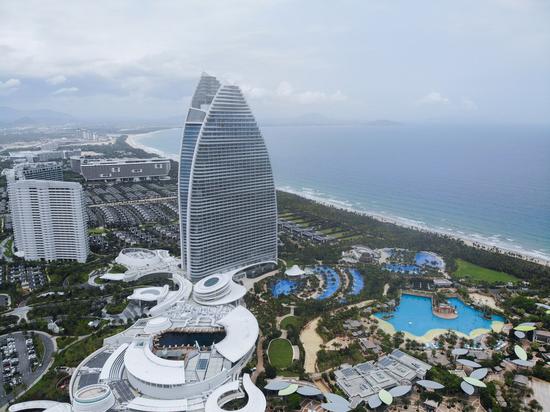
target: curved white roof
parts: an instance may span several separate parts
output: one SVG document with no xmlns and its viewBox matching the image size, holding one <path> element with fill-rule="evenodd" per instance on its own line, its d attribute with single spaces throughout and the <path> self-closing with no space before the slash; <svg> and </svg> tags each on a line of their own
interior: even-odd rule
<svg viewBox="0 0 550 412">
<path fill-rule="evenodd" d="M 141 268 L 152 265 L 158 264 L 161 260 L 161 259 L 156 252 L 147 249 L 139 248 L 128 248 L 126 249 L 122 249 L 117 257 L 116 256 L 115 262 L 123 265 L 129 268 Z"/>
<path fill-rule="evenodd" d="M 301 276 L 305 274 L 305 272 L 297 265 L 293 265 L 293 266 L 285 271 L 285 275 L 293 277 L 294 276 Z"/>
<path fill-rule="evenodd" d="M 193 299 L 198 303 L 202 305 L 212 306 L 228 304 L 238 301 L 245 295 L 247 291 L 245 287 L 234 282 L 232 278 L 234 271 L 226 273 L 211 275 L 202 279 L 193 286 Z"/>
<path fill-rule="evenodd" d="M 109 378 L 111 370 L 118 357 L 122 355 L 122 353 L 126 350 L 129 345 L 127 343 L 123 343 L 112 353 L 104 364 L 101 371 L 99 378 L 99 382 L 107 381 Z"/>
<path fill-rule="evenodd" d="M 153 302 L 157 301 L 159 302 L 165 299 L 168 294 L 169 290 L 168 284 L 161 287 L 154 287 L 136 288 L 133 292 L 127 299 L 130 300 L 137 300 L 147 302 Z"/>
<path fill-rule="evenodd" d="M 171 327 L 173 323 L 166 317 L 160 316 L 152 319 L 148 321 L 144 328 L 144 332 L 150 334 L 154 334 L 159 333 Z"/>
<path fill-rule="evenodd" d="M 249 398 L 246 405 L 235 412 L 261 412 L 265 411 L 267 405 L 265 396 L 263 394 L 252 382 L 249 374 L 244 374 L 242 380 L 243 384 L 243 388 Z M 206 401 L 204 410 L 207 412 L 227 412 L 219 406 L 219 399 L 229 392 L 236 392 L 239 388 L 239 381 L 232 381 L 218 388 L 210 395 Z"/>
<path fill-rule="evenodd" d="M 126 275 L 123 273 L 106 273 L 100 276 L 100 278 L 104 280 L 119 281 L 121 281 L 125 279 Z"/>
<path fill-rule="evenodd" d="M 171 400 L 163 399 L 154 399 L 143 397 L 137 397 L 128 402 L 128 409 L 133 411 L 150 412 L 182 412 L 191 410 L 195 410 L 188 403 L 188 399 L 175 399 Z"/>
<path fill-rule="evenodd" d="M 149 344 L 149 340 L 138 340 L 132 342 L 125 352 L 124 360 L 124 364 L 128 372 L 135 377 L 145 382 L 160 385 L 183 385 L 186 381 L 184 371 L 185 364 L 184 361 L 180 361 L 163 359 L 155 355 L 151 350 Z"/>
<path fill-rule="evenodd" d="M 248 310 L 242 306 L 238 306 L 217 322 L 225 328 L 226 336 L 223 340 L 215 344 L 216 350 L 223 356 L 232 362 L 236 362 L 248 353 L 254 347 L 259 334 L 259 328 L 258 323 L 254 315 Z"/>
<path fill-rule="evenodd" d="M 28 410 L 39 409 L 48 409 L 59 405 L 63 403 L 54 401 L 44 400 L 38 400 L 36 401 L 28 401 L 12 405 L 8 409 L 9 412 L 16 412 Z"/>
<path fill-rule="evenodd" d="M 115 399 L 110 387 L 104 384 L 94 384 L 83 387 L 74 393 L 72 404 L 74 412 L 105 412 L 112 408 L 115 403 Z"/>
</svg>

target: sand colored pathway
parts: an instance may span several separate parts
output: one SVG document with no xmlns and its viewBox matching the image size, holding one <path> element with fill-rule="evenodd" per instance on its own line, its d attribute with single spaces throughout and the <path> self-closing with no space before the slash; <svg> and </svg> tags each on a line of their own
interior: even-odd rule
<svg viewBox="0 0 550 412">
<path fill-rule="evenodd" d="M 316 330 L 321 317 L 317 317 L 308 323 L 304 328 L 300 334 L 300 341 L 302 342 L 305 352 L 304 368 L 306 373 L 310 373 L 311 374 L 316 372 L 316 367 L 317 353 L 320 349 L 323 342 L 322 338 L 318 334 Z"/>
</svg>

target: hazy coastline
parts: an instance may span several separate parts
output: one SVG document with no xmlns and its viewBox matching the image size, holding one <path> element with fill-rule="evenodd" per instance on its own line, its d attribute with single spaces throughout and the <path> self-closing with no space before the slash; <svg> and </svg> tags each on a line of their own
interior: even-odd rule
<svg viewBox="0 0 550 412">
<path fill-rule="evenodd" d="M 314 201 L 320 204 L 355 213 L 375 219 L 382 222 L 394 224 L 403 227 L 429 233 L 433 233 L 459 240 L 470 246 L 513 256 L 544 265 L 550 266 L 550 257 L 541 252 L 534 250 L 527 250 L 521 247 L 512 247 L 501 243 L 497 240 L 492 240 L 484 236 L 461 234 L 454 231 L 435 228 L 428 225 L 423 222 L 397 216 L 389 215 L 370 210 L 361 210 L 353 207 L 351 203 L 344 200 L 335 199 L 328 196 L 313 189 L 304 188 L 300 190 L 287 186 L 278 186 L 277 189 L 286 192 Z M 137 134 L 129 134 L 125 141 L 131 146 L 148 152 L 157 155 L 169 158 L 175 161 L 179 161 L 178 156 L 146 145 L 140 142 L 140 137 L 149 137 L 153 134 L 163 130 L 157 130 L 157 131 Z"/>
</svg>

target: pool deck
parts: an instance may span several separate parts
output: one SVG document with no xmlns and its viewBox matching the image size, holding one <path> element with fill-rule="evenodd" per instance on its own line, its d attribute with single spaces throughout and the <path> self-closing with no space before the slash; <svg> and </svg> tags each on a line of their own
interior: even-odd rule
<svg viewBox="0 0 550 412">
<path fill-rule="evenodd" d="M 492 331 L 500 332 L 504 326 L 504 322 L 500 321 L 493 321 L 491 325 L 491 329 L 480 328 L 472 330 L 469 335 L 463 333 L 452 329 L 451 330 L 460 337 L 464 337 L 469 339 L 473 339 L 481 335 L 486 334 Z M 405 331 L 403 332 L 406 339 L 407 338 L 422 343 L 428 343 L 434 340 L 434 338 L 447 333 L 449 329 L 430 329 L 428 332 L 421 336 L 417 336 Z M 376 320 L 380 329 L 389 334 L 392 335 L 397 332 L 393 325 L 389 322 L 372 315 L 370 317 L 371 320 Z"/>
</svg>

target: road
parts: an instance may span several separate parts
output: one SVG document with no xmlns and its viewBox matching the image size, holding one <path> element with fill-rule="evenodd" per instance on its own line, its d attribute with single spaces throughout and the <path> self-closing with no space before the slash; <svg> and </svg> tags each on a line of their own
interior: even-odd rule
<svg viewBox="0 0 550 412">
<path fill-rule="evenodd" d="M 23 333 L 24 332 L 15 332 L 10 335 L 15 337 L 15 343 L 20 363 L 19 364 L 19 368 L 22 380 L 27 389 L 36 383 L 47 371 L 51 365 L 56 346 L 51 336 L 43 332 L 38 331 L 34 331 L 37 336 L 41 339 L 44 345 L 44 353 L 42 362 L 38 368 L 34 371 L 31 371 L 30 364 L 27 355 L 25 339 Z M 0 407 L 14 399 L 12 394 L 6 395 L 2 386 L 0 386 Z M 17 396 L 21 396 L 24 392 L 22 392 Z M 1 337 L 7 337 L 8 335 L 4 335 Z"/>
</svg>

